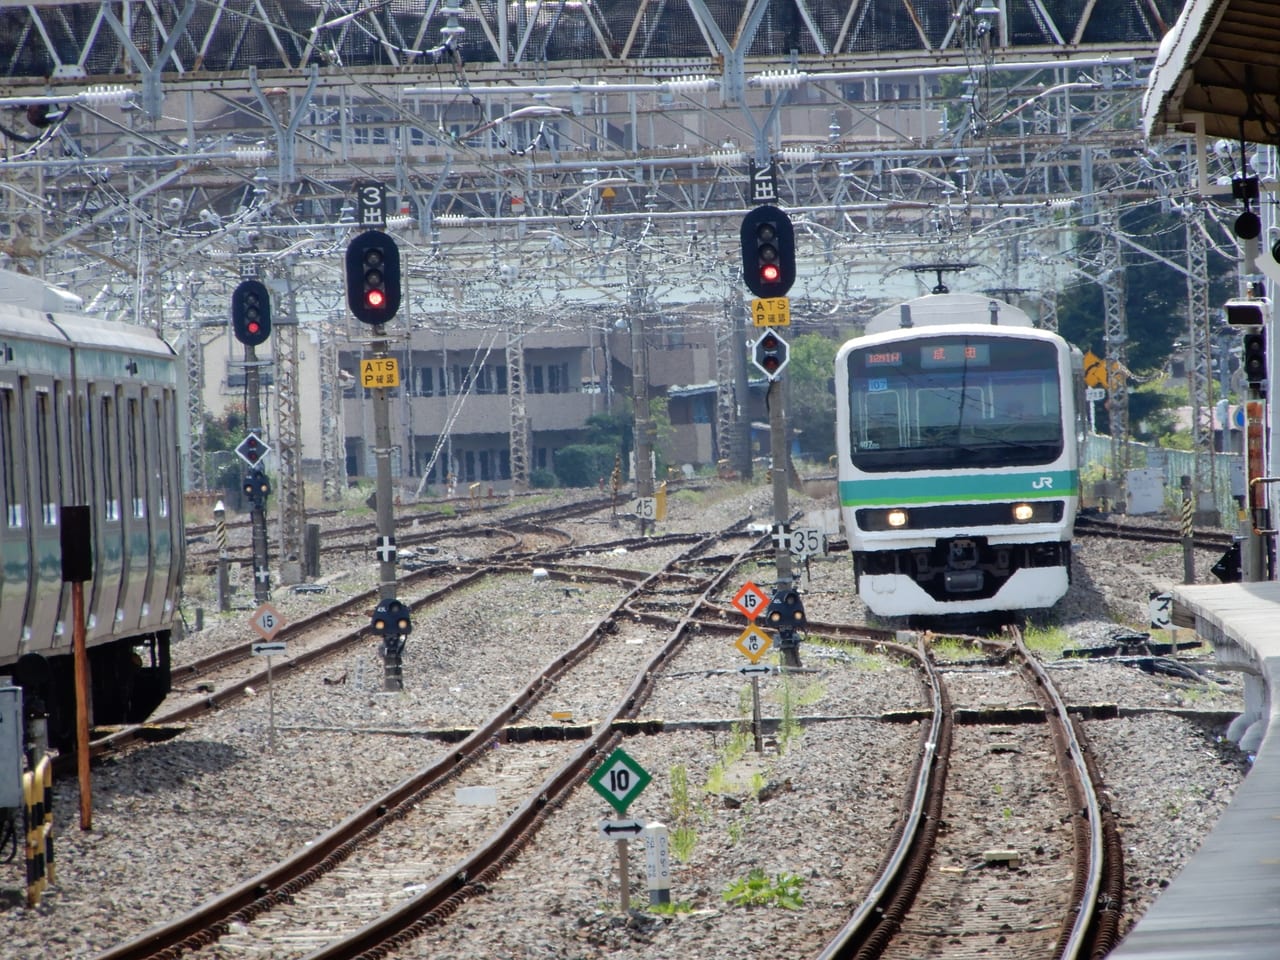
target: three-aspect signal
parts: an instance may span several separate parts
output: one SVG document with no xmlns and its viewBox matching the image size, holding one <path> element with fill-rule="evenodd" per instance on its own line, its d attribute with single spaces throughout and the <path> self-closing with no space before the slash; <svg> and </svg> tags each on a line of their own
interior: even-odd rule
<svg viewBox="0 0 1280 960">
<path fill-rule="evenodd" d="M 784 632 L 802 629 L 806 623 L 806 615 L 800 595 L 793 587 L 780 587 L 775 592 L 765 612 L 764 621 L 768 627 Z"/>
<path fill-rule="evenodd" d="M 740 231 L 743 262 L 743 275 L 746 285 L 757 297 L 771 298 L 784 296 L 791 289 L 796 277 L 794 231 L 792 223 L 787 214 L 776 206 L 766 204 L 758 207 L 744 217 Z"/>
<path fill-rule="evenodd" d="M 398 638 L 408 635 L 412 629 L 409 606 L 397 599 L 381 600 L 371 618 L 371 627 L 376 635 L 386 638 Z"/>
<path fill-rule="evenodd" d="M 1252 387 L 1258 388 L 1264 385 L 1267 379 L 1267 364 L 1265 332 L 1260 328 L 1255 331 L 1247 332 L 1243 335 L 1242 358 L 1242 365 L 1245 378 L 1248 384 Z"/>
<path fill-rule="evenodd" d="M 233 292 L 231 306 L 233 333 L 236 339 L 247 346 L 257 346 L 263 343 L 269 338 L 271 330 L 271 308 L 269 292 L 263 282 L 253 279 L 248 279 L 240 282 Z"/>
<path fill-rule="evenodd" d="M 345 261 L 348 305 L 353 315 L 362 322 L 373 325 L 383 324 L 395 317 L 401 302 L 401 273 L 399 248 L 394 239 L 381 231 L 369 230 L 352 239 L 347 247 Z"/>
<path fill-rule="evenodd" d="M 270 482 L 264 471 L 260 469 L 253 469 L 244 476 L 243 485 L 243 491 L 246 499 L 256 509 L 264 509 L 270 493 Z"/>
<path fill-rule="evenodd" d="M 764 373 L 769 380 L 777 380 L 789 361 L 789 351 L 787 343 L 777 334 L 772 331 L 767 331 L 755 341 L 752 347 L 752 363 Z"/>
</svg>

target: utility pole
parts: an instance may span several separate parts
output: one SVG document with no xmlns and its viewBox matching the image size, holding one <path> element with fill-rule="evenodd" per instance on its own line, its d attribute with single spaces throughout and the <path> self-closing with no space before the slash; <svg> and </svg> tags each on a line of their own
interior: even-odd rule
<svg viewBox="0 0 1280 960">
<path fill-rule="evenodd" d="M 645 501 L 654 496 L 653 457 L 653 428 L 649 407 L 649 378 L 646 323 L 646 288 L 641 275 L 641 265 L 637 247 L 633 246 L 628 249 L 628 303 L 632 356 L 634 416 L 635 486 L 637 500 Z M 648 531 L 649 521 L 642 515 L 637 518 L 640 536 L 644 536 Z"/>
</svg>

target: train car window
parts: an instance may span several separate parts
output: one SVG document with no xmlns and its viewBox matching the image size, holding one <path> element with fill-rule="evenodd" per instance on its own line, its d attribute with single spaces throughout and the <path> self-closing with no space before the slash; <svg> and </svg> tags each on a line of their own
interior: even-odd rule
<svg viewBox="0 0 1280 960">
<path fill-rule="evenodd" d="M 142 434 L 144 471 L 144 496 L 148 504 L 154 503 L 161 485 L 159 481 L 162 468 L 162 453 L 157 447 L 157 441 L 160 434 L 159 411 L 158 403 L 150 396 L 149 391 L 144 391 L 143 407 L 144 421 Z M 163 517 L 163 513 L 157 505 L 157 514 Z"/>
<path fill-rule="evenodd" d="M 155 435 L 158 446 L 157 466 L 158 507 L 159 515 L 166 518 L 170 515 L 169 486 L 164 481 L 164 477 L 175 477 L 172 459 L 173 453 L 166 439 L 170 436 L 168 411 L 173 409 L 173 395 L 169 392 L 165 392 L 164 399 L 169 402 L 163 404 L 160 398 L 155 399 L 156 421 L 157 428 Z"/>
<path fill-rule="evenodd" d="M 126 453 L 128 460 L 128 471 L 126 475 L 134 484 L 132 492 L 132 517 L 142 519 L 145 515 L 145 495 L 146 479 L 142 464 L 147 462 L 141 449 L 142 436 L 141 425 L 141 409 L 139 401 L 135 398 L 128 398 L 126 406 Z"/>
<path fill-rule="evenodd" d="M 17 406 L 15 393 L 12 388 L 0 388 L 0 472 L 2 476 L 6 526 L 17 529 L 23 526 L 23 505 L 20 498 L 18 479 L 19 464 L 23 462 L 17 453 L 23 447 L 17 429 L 16 414 Z"/>
<path fill-rule="evenodd" d="M 38 466 L 38 482 L 43 525 L 47 527 L 58 525 L 58 504 L 55 492 L 59 475 L 56 457 L 56 446 L 50 442 L 50 436 L 56 436 L 55 406 L 48 390 L 40 389 L 36 393 L 36 462 Z"/>
<path fill-rule="evenodd" d="M 72 503 L 84 504 L 89 502 L 92 490 L 86 477 L 87 461 L 91 459 L 91 453 L 93 449 L 93 427 L 85 395 L 81 390 L 68 394 L 68 422 L 71 426 L 68 435 L 71 441 L 65 462 L 69 463 L 71 475 L 72 491 Z"/>
<path fill-rule="evenodd" d="M 120 516 L 116 470 L 116 460 L 114 453 L 116 431 L 113 398 L 109 396 L 102 396 L 99 408 L 99 434 L 102 471 L 104 514 L 105 519 L 109 521 L 119 520 Z"/>
</svg>

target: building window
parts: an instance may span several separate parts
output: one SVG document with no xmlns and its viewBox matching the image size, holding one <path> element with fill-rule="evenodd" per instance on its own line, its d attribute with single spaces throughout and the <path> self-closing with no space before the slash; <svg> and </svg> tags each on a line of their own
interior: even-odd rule
<svg viewBox="0 0 1280 960">
<path fill-rule="evenodd" d="M 568 381 L 568 363 L 547 366 L 548 386 L 548 392 L 554 394 L 570 392 Z"/>
</svg>

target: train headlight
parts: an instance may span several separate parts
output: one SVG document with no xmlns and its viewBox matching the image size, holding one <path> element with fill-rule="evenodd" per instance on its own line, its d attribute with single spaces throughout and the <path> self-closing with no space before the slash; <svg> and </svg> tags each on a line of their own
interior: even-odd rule
<svg viewBox="0 0 1280 960">
<path fill-rule="evenodd" d="M 1013 515 L 1015 520 L 1019 522 L 1025 522 L 1031 520 L 1034 516 L 1035 512 L 1033 506 L 1028 503 L 1018 503 L 1013 506 Z"/>
<path fill-rule="evenodd" d="M 890 509 L 886 515 L 886 519 L 890 528 L 901 528 L 906 526 L 908 517 L 905 510 L 897 509 Z"/>
</svg>

